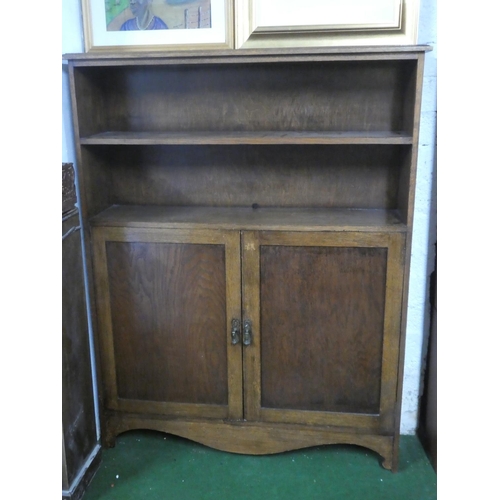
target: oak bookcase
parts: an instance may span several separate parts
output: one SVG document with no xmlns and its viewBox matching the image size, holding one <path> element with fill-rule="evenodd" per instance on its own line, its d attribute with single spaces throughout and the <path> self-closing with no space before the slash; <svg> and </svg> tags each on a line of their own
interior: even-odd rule
<svg viewBox="0 0 500 500">
<path fill-rule="evenodd" d="M 229 452 L 264 454 L 323 444 L 347 443 L 368 447 L 382 456 L 384 468 L 397 470 L 405 322 L 422 81 L 425 46 L 218 51 L 214 52 L 68 54 L 81 203 L 92 291 L 92 314 L 98 349 L 101 422 L 105 446 L 112 446 L 117 433 L 142 428 L 168 432 Z"/>
</svg>

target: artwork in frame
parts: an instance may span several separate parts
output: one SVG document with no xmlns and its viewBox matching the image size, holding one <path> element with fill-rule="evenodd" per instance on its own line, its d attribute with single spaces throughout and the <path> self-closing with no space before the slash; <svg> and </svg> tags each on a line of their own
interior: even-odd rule
<svg viewBox="0 0 500 500">
<path fill-rule="evenodd" d="M 411 45 L 416 43 L 419 8 L 419 0 L 249 0 L 235 0 L 235 48 L 307 47 L 314 47 L 343 45 Z"/>
<path fill-rule="evenodd" d="M 85 43 L 85 51 L 138 51 L 201 49 L 226 49 L 234 47 L 233 15 L 233 0 L 82 0 Z"/>
</svg>

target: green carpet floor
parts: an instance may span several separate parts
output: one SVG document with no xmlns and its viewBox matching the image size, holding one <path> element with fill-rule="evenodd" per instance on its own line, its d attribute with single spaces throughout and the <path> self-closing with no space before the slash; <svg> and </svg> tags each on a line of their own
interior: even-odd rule
<svg viewBox="0 0 500 500">
<path fill-rule="evenodd" d="M 247 456 L 221 452 L 174 436 L 148 431 L 133 431 L 118 436 L 115 448 L 103 450 L 102 464 L 85 493 L 82 500 L 226 500 L 300 499 L 399 500 L 431 500 L 437 498 L 436 487 L 437 477 L 417 437 L 411 436 L 401 436 L 400 470 L 395 474 L 382 468 L 377 454 L 359 447 L 341 445 L 317 447 L 274 455 L 262 456 Z"/>
</svg>

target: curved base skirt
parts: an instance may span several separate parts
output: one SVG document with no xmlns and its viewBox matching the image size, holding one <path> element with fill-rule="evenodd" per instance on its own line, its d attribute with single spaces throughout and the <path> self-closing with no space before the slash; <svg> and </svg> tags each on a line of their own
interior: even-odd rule
<svg viewBox="0 0 500 500">
<path fill-rule="evenodd" d="M 103 427 L 103 446 L 114 447 L 116 436 L 126 431 L 144 429 L 164 432 L 188 439 L 218 450 L 239 454 L 258 455 L 272 454 L 315 446 L 337 444 L 350 444 L 367 448 L 379 454 L 383 460 L 381 466 L 396 473 L 397 465 L 399 439 L 395 436 L 354 433 L 341 429 L 324 426 L 318 427 L 284 424 L 252 423 L 245 421 L 202 420 L 204 421 L 166 420 L 155 418 L 136 417 L 129 415 L 114 415 L 106 417 Z"/>
</svg>

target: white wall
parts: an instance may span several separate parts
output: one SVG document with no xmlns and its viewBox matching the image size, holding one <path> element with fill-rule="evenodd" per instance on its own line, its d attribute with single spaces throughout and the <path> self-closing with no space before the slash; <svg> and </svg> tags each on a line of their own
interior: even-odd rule
<svg viewBox="0 0 500 500">
<path fill-rule="evenodd" d="M 64 0 L 62 11 L 62 53 L 79 53 L 84 51 L 82 18 L 81 13 L 81 5 L 80 0 Z M 67 65 L 63 64 L 62 79 L 62 107 L 63 115 L 62 138 L 62 162 L 66 162 L 76 164 L 75 151 L 71 118 L 71 108 Z"/>
<path fill-rule="evenodd" d="M 421 0 L 418 43 L 431 45 L 434 49 L 426 54 L 419 147 L 414 222 L 414 228 L 410 274 L 405 365 L 404 372 L 403 399 L 401 422 L 401 433 L 406 434 L 414 434 L 418 423 L 419 396 L 421 396 L 423 371 L 427 347 L 430 319 L 429 294 L 429 276 L 433 269 L 434 264 L 436 236 L 436 167 L 435 163 L 436 147 L 436 115 L 437 111 L 436 92 L 437 59 L 436 38 L 437 34 L 436 19 L 436 0 Z"/>
<path fill-rule="evenodd" d="M 436 240 L 436 224 L 435 161 L 436 139 L 436 62 L 437 58 L 436 45 L 436 0 L 421 0 L 421 7 L 418 43 L 431 45 L 435 50 L 427 53 L 424 77 L 424 87 L 417 180 L 412 258 L 410 274 L 409 305 L 407 328 L 407 345 L 405 361 L 401 430 L 403 434 L 414 434 L 418 421 L 418 409 L 429 328 L 429 276 L 434 264 L 434 244 Z M 63 53 L 83 52 L 83 32 L 80 7 L 80 0 L 63 0 Z M 63 117 L 62 150 L 63 162 L 76 163 L 71 120 L 67 73 L 63 67 L 62 81 L 63 85 Z"/>
</svg>

